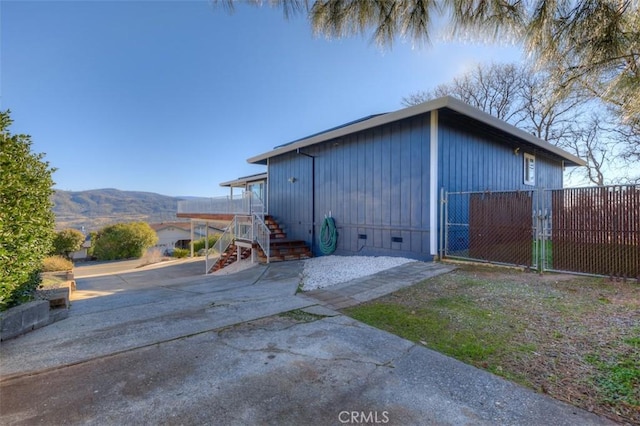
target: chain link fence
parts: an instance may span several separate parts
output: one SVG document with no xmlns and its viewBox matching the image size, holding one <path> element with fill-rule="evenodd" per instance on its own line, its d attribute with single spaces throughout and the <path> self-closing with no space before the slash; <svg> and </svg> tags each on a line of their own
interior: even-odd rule
<svg viewBox="0 0 640 426">
<path fill-rule="evenodd" d="M 441 211 L 443 215 L 441 242 L 441 256 L 446 257 L 521 266 L 539 270 L 571 272 L 626 278 L 638 278 L 640 274 L 640 185 L 618 185 L 606 187 L 492 192 L 452 192 L 443 194 Z"/>
<path fill-rule="evenodd" d="M 545 269 L 559 271 L 568 271 L 622 278 L 640 278 L 640 185 L 617 185 L 611 186 L 588 188 L 577 188 L 545 191 L 551 203 L 553 221 L 548 224 L 549 229 L 546 241 L 549 253 Z"/>
</svg>

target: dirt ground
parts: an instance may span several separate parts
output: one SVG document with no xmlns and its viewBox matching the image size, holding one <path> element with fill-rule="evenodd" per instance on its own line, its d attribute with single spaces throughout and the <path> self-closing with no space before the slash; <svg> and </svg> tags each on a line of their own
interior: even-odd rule
<svg viewBox="0 0 640 426">
<path fill-rule="evenodd" d="M 458 270 L 437 277 L 356 308 L 349 314 L 366 322 L 367 309 L 394 306 L 411 317 L 429 316 L 429 326 L 442 326 L 443 334 L 448 334 L 446 346 L 441 343 L 438 336 L 430 336 L 417 330 L 391 324 L 371 323 L 445 353 L 456 344 L 467 352 L 454 348 L 448 354 L 559 399 L 623 423 L 640 424 L 640 286 L 636 281 L 614 282 L 607 279 L 569 275 L 531 273 L 508 268 L 462 265 Z M 474 352 L 467 348 L 478 340 L 481 348 Z M 434 312 L 440 317 L 434 322 Z"/>
</svg>

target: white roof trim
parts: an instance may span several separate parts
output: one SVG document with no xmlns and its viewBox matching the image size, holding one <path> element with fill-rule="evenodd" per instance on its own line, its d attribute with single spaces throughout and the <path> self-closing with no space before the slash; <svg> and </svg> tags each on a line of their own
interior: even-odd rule
<svg viewBox="0 0 640 426">
<path fill-rule="evenodd" d="M 244 186 L 248 183 L 257 181 L 261 181 L 267 179 L 267 172 L 254 175 L 242 177 L 237 179 L 225 182 L 218 184 L 223 187 L 240 187 Z"/>
<path fill-rule="evenodd" d="M 494 117 L 453 97 L 446 96 L 393 112 L 377 116 L 370 119 L 303 139 L 250 158 L 246 161 L 253 164 L 263 162 L 267 159 L 313 145 L 333 139 L 390 123 L 439 109 L 447 108 L 474 119 L 514 136 L 542 149 L 551 152 L 568 161 L 577 165 L 583 166 L 587 163 L 579 158 L 500 119 Z"/>
</svg>

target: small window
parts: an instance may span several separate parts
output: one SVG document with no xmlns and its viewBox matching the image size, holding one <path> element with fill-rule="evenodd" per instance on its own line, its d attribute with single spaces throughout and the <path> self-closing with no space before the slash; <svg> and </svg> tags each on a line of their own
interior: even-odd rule
<svg viewBox="0 0 640 426">
<path fill-rule="evenodd" d="M 536 182 L 535 173 L 535 156 L 531 154 L 524 153 L 524 184 L 529 185 L 535 186 Z"/>
</svg>

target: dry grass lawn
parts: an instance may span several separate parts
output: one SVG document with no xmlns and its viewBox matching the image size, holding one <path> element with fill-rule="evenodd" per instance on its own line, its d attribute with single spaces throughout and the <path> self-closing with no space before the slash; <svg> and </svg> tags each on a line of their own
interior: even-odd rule
<svg viewBox="0 0 640 426">
<path fill-rule="evenodd" d="M 454 272 L 436 277 L 371 302 L 345 310 L 346 314 L 377 327 L 386 330 L 574 405 L 624 423 L 640 424 L 640 285 L 636 282 L 612 282 L 607 279 L 554 274 L 541 275 L 504 268 L 464 265 Z"/>
</svg>

